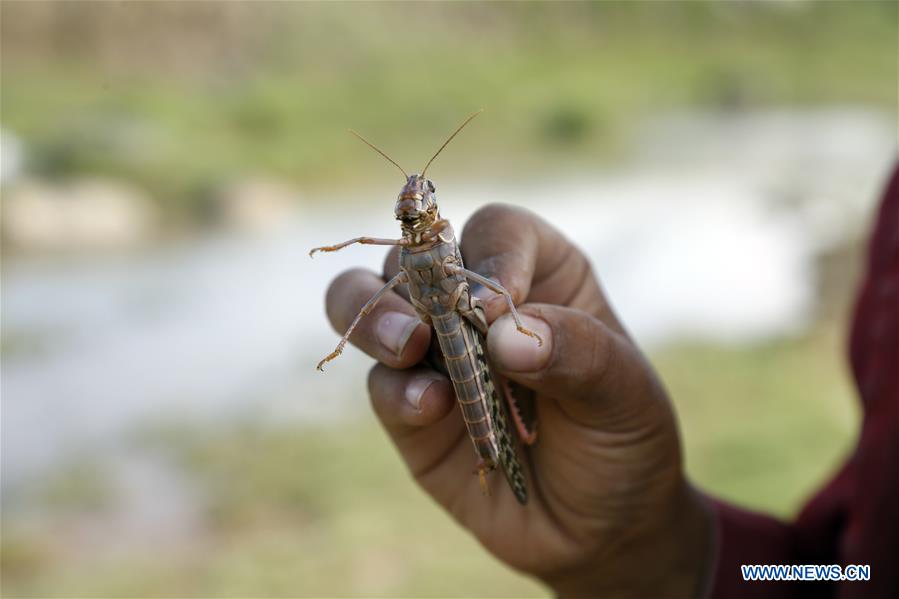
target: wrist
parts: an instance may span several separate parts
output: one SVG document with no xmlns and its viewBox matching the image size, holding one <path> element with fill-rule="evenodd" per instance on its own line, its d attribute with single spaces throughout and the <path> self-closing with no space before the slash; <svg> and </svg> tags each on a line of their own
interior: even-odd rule
<svg viewBox="0 0 899 599">
<path fill-rule="evenodd" d="M 628 537 L 626 531 L 613 550 L 604 551 L 582 567 L 563 573 L 547 581 L 556 595 L 563 597 L 608 596 L 637 597 L 702 597 L 708 594 L 709 579 L 714 560 L 715 519 L 712 509 L 703 495 L 683 480 L 679 490 L 671 499 L 664 518 L 648 530 Z"/>
</svg>

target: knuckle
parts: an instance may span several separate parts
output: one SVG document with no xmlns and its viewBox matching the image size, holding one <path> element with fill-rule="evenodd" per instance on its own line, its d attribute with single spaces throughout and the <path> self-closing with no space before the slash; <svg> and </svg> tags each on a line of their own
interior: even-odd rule
<svg viewBox="0 0 899 599">
<path fill-rule="evenodd" d="M 529 211 L 522 208 L 494 202 L 478 210 L 467 222 L 462 235 L 462 250 L 473 271 L 498 281 L 510 294 L 515 304 L 523 301 L 529 289 L 536 252 L 537 235 L 536 228 L 537 218 Z"/>
<path fill-rule="evenodd" d="M 353 268 L 342 273 L 335 278 L 328 287 L 325 300 L 327 314 L 332 323 L 339 328 L 343 328 L 349 325 L 355 315 L 377 289 L 366 283 L 376 281 L 375 275 L 369 271 L 361 268 Z"/>
<path fill-rule="evenodd" d="M 476 271 L 498 283 L 509 295 L 516 306 L 525 301 L 530 281 L 530 274 L 527 269 L 528 255 L 519 248 L 510 248 L 488 257 L 479 263 Z"/>
<path fill-rule="evenodd" d="M 612 333 L 601 323 L 588 315 L 584 316 L 592 322 L 591 326 L 585 328 L 589 335 L 589 345 L 587 371 L 589 375 L 586 379 L 585 392 L 593 392 L 606 386 L 609 376 L 613 371 L 616 359 L 616 345 L 611 337 Z"/>
<path fill-rule="evenodd" d="M 597 395 L 599 389 L 604 388 L 615 366 L 616 356 L 616 344 L 611 336 L 611 331 L 595 318 L 582 311 L 562 308 L 562 318 L 552 319 L 558 324 L 552 324 L 554 341 L 552 356 L 543 376 L 544 381 L 554 381 L 570 391 L 577 398 L 586 399 Z"/>
<path fill-rule="evenodd" d="M 386 377 L 390 375 L 387 367 L 381 364 L 377 364 L 369 370 L 367 381 L 367 386 L 370 402 L 374 411 L 379 417 L 383 418 L 386 399 L 391 395 L 383 392 L 386 381 Z"/>
<path fill-rule="evenodd" d="M 382 270 L 387 280 L 399 272 L 399 261 L 400 247 L 394 247 L 389 250 L 385 256 Z"/>
<path fill-rule="evenodd" d="M 511 218 L 519 218 L 526 213 L 523 209 L 507 204 L 495 202 L 486 205 L 478 209 L 468 220 L 463 229 L 463 237 L 470 234 L 479 235 L 490 229 L 494 228 L 498 222 L 506 222 Z"/>
<path fill-rule="evenodd" d="M 331 281 L 326 294 L 326 302 L 329 304 L 337 303 L 340 299 L 344 298 L 348 292 L 354 288 L 358 288 L 360 280 L 369 273 L 365 269 L 359 268 L 352 268 L 341 273 Z"/>
</svg>

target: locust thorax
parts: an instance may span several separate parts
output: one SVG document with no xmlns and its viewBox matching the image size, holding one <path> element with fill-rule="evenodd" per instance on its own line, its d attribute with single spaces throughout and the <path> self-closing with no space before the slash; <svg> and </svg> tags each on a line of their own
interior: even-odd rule
<svg viewBox="0 0 899 599">
<path fill-rule="evenodd" d="M 428 230 L 439 218 L 439 212 L 436 200 L 434 183 L 418 174 L 409 175 L 406 183 L 400 192 L 395 207 L 395 218 L 400 221 L 404 235 L 416 237 Z"/>
</svg>

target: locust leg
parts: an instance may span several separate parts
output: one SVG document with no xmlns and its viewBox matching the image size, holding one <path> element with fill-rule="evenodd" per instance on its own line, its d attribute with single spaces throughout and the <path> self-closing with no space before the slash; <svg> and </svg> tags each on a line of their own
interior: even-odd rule
<svg viewBox="0 0 899 599">
<path fill-rule="evenodd" d="M 309 253 L 311 258 L 317 252 L 333 252 L 356 243 L 374 245 L 405 245 L 406 242 L 402 239 L 388 239 L 368 237 L 358 237 L 335 245 L 318 247 L 312 249 Z"/>
<path fill-rule="evenodd" d="M 528 430 L 527 426 L 524 421 L 518 405 L 512 394 L 511 386 L 507 378 L 500 377 L 500 386 L 501 386 L 511 413 L 513 421 L 519 433 L 519 437 L 524 444 L 528 446 L 535 445 L 537 438 L 537 432 L 535 427 L 534 430 Z"/>
<path fill-rule="evenodd" d="M 510 293 L 503 287 L 497 283 L 472 271 L 455 265 L 451 265 L 446 269 L 453 274 L 460 274 L 465 277 L 488 288 L 498 294 L 503 295 L 510 310 L 518 331 L 537 340 L 539 346 L 542 346 L 543 342 L 542 338 L 536 333 L 523 326 L 520 316 L 514 304 Z"/>
<path fill-rule="evenodd" d="M 487 465 L 484 459 L 480 458 L 478 462 L 476 471 L 479 481 L 479 485 L 483 494 L 486 496 L 490 496 L 490 492 L 486 475 L 491 469 Z"/>
<path fill-rule="evenodd" d="M 371 312 L 384 295 L 399 284 L 407 282 L 405 272 L 401 271 L 389 281 L 373 296 L 367 302 L 356 316 L 347 330 L 340 340 L 335 350 L 318 363 L 317 370 L 322 371 L 325 363 L 331 361 L 341 354 L 350 336 L 358 324 L 364 316 Z"/>
</svg>

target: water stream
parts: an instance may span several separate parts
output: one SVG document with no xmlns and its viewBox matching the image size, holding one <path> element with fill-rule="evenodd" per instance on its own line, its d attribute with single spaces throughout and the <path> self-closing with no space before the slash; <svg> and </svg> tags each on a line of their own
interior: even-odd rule
<svg viewBox="0 0 899 599">
<path fill-rule="evenodd" d="M 385 190 L 383 203 L 363 202 L 337 219 L 323 197 L 305 206 L 282 228 L 262 237 L 230 235 L 199 238 L 134 254 L 63 260 L 24 258 L 4 260 L 2 278 L 3 340 L 28 338 L 27 350 L 4 352 L 2 367 L 2 485 L 7 488 L 65 459 L 74 448 L 113 446 L 136 426 L 157 417 L 209 419 L 243 413 L 273 419 L 327 420 L 364 408 L 364 370 L 370 361 L 352 349 L 323 376 L 312 368 L 338 339 L 326 323 L 321 299 L 331 276 L 354 265 L 380 269 L 382 249 L 360 247 L 310 260 L 305 252 L 311 247 L 359 235 L 394 236 L 397 229 L 390 212 L 395 191 Z M 646 125 L 633 162 L 613 171 L 600 170 L 562 179 L 535 179 L 509 184 L 444 181 L 439 184 L 442 213 L 460 226 L 479 206 L 501 199 L 531 208 L 567 233 L 591 258 L 620 316 L 641 343 L 652 346 L 685 336 L 735 344 L 800 331 L 807 324 L 814 304 L 815 258 L 820 251 L 860 235 L 896 155 L 895 122 L 880 114 L 843 110 L 668 117 Z"/>
</svg>

